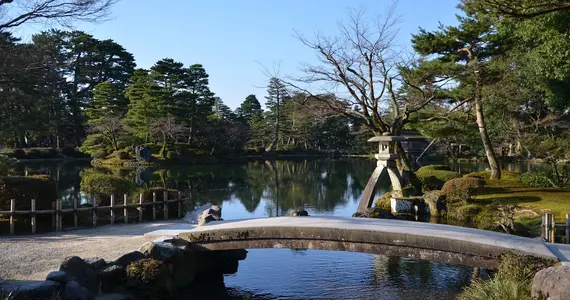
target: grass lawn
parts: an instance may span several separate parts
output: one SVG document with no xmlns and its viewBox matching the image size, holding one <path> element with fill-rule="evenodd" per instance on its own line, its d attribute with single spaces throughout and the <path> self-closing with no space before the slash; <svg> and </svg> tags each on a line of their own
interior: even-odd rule
<svg viewBox="0 0 570 300">
<path fill-rule="evenodd" d="M 554 215 L 557 222 L 560 222 L 565 219 L 565 214 L 570 214 L 570 190 L 562 190 L 555 188 L 548 188 L 530 187 L 515 180 L 488 180 L 486 187 L 479 189 L 474 201 L 483 204 L 489 204 L 498 202 L 505 204 L 517 204 L 522 207 L 529 207 L 536 212 L 539 213 L 544 210 L 550 210 Z"/>
</svg>

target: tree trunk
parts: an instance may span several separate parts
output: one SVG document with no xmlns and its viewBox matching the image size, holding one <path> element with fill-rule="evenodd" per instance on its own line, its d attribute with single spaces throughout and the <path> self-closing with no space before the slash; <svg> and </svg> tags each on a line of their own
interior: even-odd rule
<svg viewBox="0 0 570 300">
<path fill-rule="evenodd" d="M 501 179 L 501 171 L 494 152 L 491 141 L 487 132 L 486 127 L 480 96 L 479 95 L 475 97 L 476 115 L 476 120 L 481 138 L 487 158 L 491 172 L 491 179 Z"/>
</svg>

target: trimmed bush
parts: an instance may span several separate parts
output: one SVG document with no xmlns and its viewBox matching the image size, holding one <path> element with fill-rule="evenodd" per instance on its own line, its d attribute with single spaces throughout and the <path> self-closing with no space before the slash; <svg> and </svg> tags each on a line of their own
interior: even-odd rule
<svg viewBox="0 0 570 300">
<path fill-rule="evenodd" d="M 116 158 L 122 160 L 126 160 L 130 158 L 128 153 L 123 150 L 119 150 L 114 153 Z"/>
<path fill-rule="evenodd" d="M 58 197 L 55 183 L 48 175 L 37 175 L 33 176 L 18 176 L 0 177 L 0 210 L 10 210 L 10 199 L 16 199 L 16 206 L 18 210 L 27 210 L 31 209 L 31 199 L 36 199 L 36 206 L 38 210 L 42 210 L 51 209 L 51 205 Z"/>
<path fill-rule="evenodd" d="M 81 190 L 97 199 L 99 203 L 105 203 L 110 200 L 111 195 L 118 197 L 131 192 L 132 188 L 132 183 L 129 181 L 120 177 L 91 171 L 89 172 L 82 172 L 81 177 Z"/>
<path fill-rule="evenodd" d="M 375 202 L 375 206 L 380 209 L 385 210 L 391 210 L 391 199 L 390 201 L 391 196 L 391 192 L 386 192 L 382 197 L 378 198 Z"/>
<path fill-rule="evenodd" d="M 427 167 L 423 167 L 418 170 L 415 174 L 422 184 L 422 190 L 425 191 L 437 190 L 441 189 L 446 181 L 457 178 L 460 178 L 461 176 L 459 173 L 451 171 L 441 170 L 436 170 L 430 169 L 428 165 Z"/>
<path fill-rule="evenodd" d="M 435 165 L 431 165 L 423 166 L 420 170 L 430 170 L 447 171 L 451 171 L 451 170 L 447 165 L 443 165 L 433 164 Z"/>
<path fill-rule="evenodd" d="M 167 159 L 171 160 L 177 158 L 177 152 L 175 151 L 167 151 L 166 156 Z"/>
<path fill-rule="evenodd" d="M 93 151 L 91 154 L 92 157 L 96 159 L 102 159 L 106 158 L 107 154 L 106 152 L 102 150 L 97 150 L 99 151 Z"/>
<path fill-rule="evenodd" d="M 518 181 L 524 184 L 529 185 L 535 187 L 553 187 L 552 183 L 546 175 L 542 172 L 532 171 L 534 172 L 528 172 L 520 174 L 518 178 Z"/>
<path fill-rule="evenodd" d="M 485 186 L 485 181 L 479 178 L 475 177 L 468 177 L 464 178 L 457 178 L 447 181 L 443 186 L 441 192 L 446 198 L 446 204 L 451 205 L 458 203 L 462 204 L 466 204 L 476 193 L 477 189 Z"/>
<path fill-rule="evenodd" d="M 26 154 L 24 150 L 20 148 L 15 148 L 17 149 L 13 149 L 12 154 L 13 157 L 17 159 L 24 159 L 26 158 Z"/>
<path fill-rule="evenodd" d="M 26 158 L 29 159 L 35 159 L 42 158 L 42 155 L 39 149 L 33 148 L 25 150 L 26 154 Z"/>
</svg>

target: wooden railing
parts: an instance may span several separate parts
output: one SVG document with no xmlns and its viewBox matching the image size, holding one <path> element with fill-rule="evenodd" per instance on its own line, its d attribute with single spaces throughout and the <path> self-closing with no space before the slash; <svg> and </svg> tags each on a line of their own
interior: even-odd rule
<svg viewBox="0 0 570 300">
<path fill-rule="evenodd" d="M 138 211 L 138 221 L 143 222 L 143 208 L 146 206 L 152 206 L 152 220 L 156 221 L 157 207 L 163 206 L 163 218 L 168 220 L 169 212 L 168 204 L 173 203 L 177 203 L 177 217 L 182 219 L 182 203 L 190 199 L 182 198 L 181 192 L 178 192 L 178 198 L 170 200 L 168 198 L 168 192 L 164 192 L 163 201 L 157 201 L 156 193 L 153 193 L 152 202 L 144 202 L 143 194 L 139 194 L 139 203 L 127 204 L 128 195 L 124 194 L 122 204 L 117 204 L 113 195 L 110 199 L 110 205 L 106 206 L 97 206 L 97 202 L 93 200 L 92 207 L 78 207 L 78 198 L 73 201 L 73 208 L 62 209 L 62 200 L 53 201 L 51 210 L 36 210 L 36 199 L 31 199 L 31 210 L 16 210 L 16 202 L 13 198 L 10 202 L 10 211 L 0 211 L 0 215 L 9 216 L 10 228 L 10 234 L 15 234 L 15 217 L 18 215 L 29 215 L 31 219 L 31 232 L 36 233 L 37 222 L 36 215 L 47 214 L 52 214 L 52 227 L 58 232 L 63 230 L 62 219 L 63 215 L 72 213 L 74 217 L 74 227 L 78 227 L 78 212 L 92 211 L 92 225 L 97 227 L 98 212 L 110 210 L 110 223 L 114 224 L 117 217 L 114 210 L 123 208 L 123 219 L 125 224 L 129 223 L 129 217 L 128 208 L 136 208 Z"/>
<path fill-rule="evenodd" d="M 556 243 L 556 234 L 557 228 L 564 228 L 564 243 L 570 244 L 570 215 L 568 214 L 565 215 L 565 223 L 558 224 L 554 221 L 554 217 L 552 213 L 547 213 L 542 216 L 541 235 L 547 242 Z"/>
</svg>

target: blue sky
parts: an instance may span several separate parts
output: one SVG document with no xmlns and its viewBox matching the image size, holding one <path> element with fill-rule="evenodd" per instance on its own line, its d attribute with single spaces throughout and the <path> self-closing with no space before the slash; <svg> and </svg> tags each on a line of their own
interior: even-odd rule
<svg viewBox="0 0 570 300">
<path fill-rule="evenodd" d="M 77 29 L 85 31 L 100 39 L 113 39 L 135 55 L 138 66 L 147 68 L 162 58 L 169 57 L 187 64 L 202 63 L 210 76 L 210 88 L 232 108 L 236 108 L 248 94 L 256 94 L 260 102 L 264 103 L 265 90 L 259 87 L 265 86 L 268 80 L 260 64 L 271 68 L 275 62 L 281 61 L 280 72 L 282 76 L 295 74 L 301 62 L 310 62 L 315 60 L 314 54 L 294 37 L 295 30 L 309 37 L 318 30 L 331 34 L 337 33 L 337 22 L 345 18 L 349 8 L 365 8 L 370 17 L 383 13 L 392 2 L 388 0 L 289 0 L 285 1 L 267 0 L 122 0 L 112 8 L 113 20 L 100 24 L 78 24 Z M 435 29 L 440 21 L 445 24 L 454 24 L 457 0 L 399 0 L 397 11 L 401 18 L 398 42 L 401 46 L 409 46 L 410 35 L 420 28 Z M 26 36 L 37 28 L 26 27 L 15 33 Z"/>
</svg>

